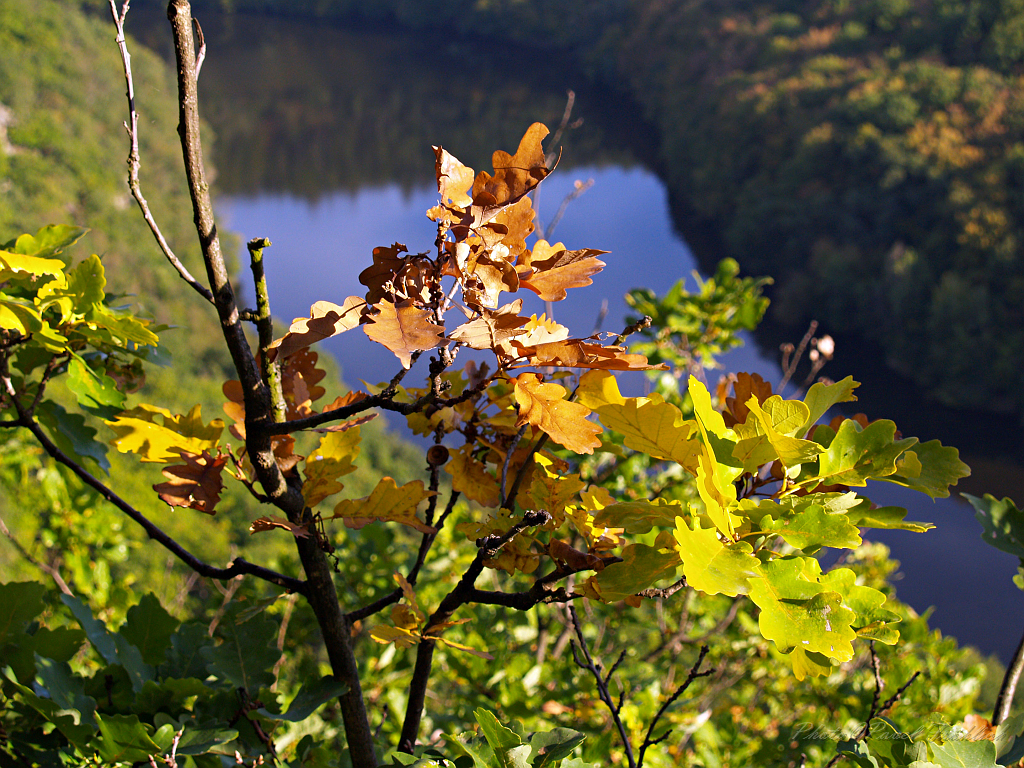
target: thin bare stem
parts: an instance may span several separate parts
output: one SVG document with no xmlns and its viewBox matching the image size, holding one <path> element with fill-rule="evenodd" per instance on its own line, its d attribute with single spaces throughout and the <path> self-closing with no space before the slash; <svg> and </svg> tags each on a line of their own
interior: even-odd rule
<svg viewBox="0 0 1024 768">
<path fill-rule="evenodd" d="M 587 671 L 594 677 L 600 699 L 608 708 L 621 739 L 630 768 L 638 768 L 637 763 L 634 757 L 630 739 L 620 715 L 622 699 L 617 703 L 613 700 L 608 687 L 608 681 L 602 676 L 600 666 L 592 657 L 577 614 L 574 607 L 570 605 L 568 610 L 575 632 L 579 648 L 578 652 L 576 642 L 571 645 L 574 660 L 578 667 Z M 582 661 L 579 655 L 580 651 L 583 655 Z"/>
<path fill-rule="evenodd" d="M 31 564 L 48 575 L 53 578 L 59 589 L 65 594 L 73 597 L 73 593 L 66 582 L 61 575 L 57 567 L 49 565 L 34 557 L 14 536 L 10 531 L 1 517 L 0 519 L 0 531 L 12 544 L 21 556 Z"/>
<path fill-rule="evenodd" d="M 1010 664 L 1005 673 L 994 708 L 992 723 L 995 727 L 1007 719 L 1010 713 L 1016 690 L 1019 680 L 1024 669 L 1024 636 L 1022 636 Z"/>
<path fill-rule="evenodd" d="M 660 736 L 655 738 L 654 733 L 658 722 L 665 713 L 688 688 L 696 678 L 712 675 L 717 671 L 713 668 L 703 671 L 699 671 L 709 650 L 708 645 L 702 645 L 697 659 L 690 669 L 686 679 L 661 706 L 651 722 L 639 751 L 639 757 L 637 763 L 637 768 L 642 768 L 647 749 L 665 740 L 671 732 L 671 728 Z"/>
<path fill-rule="evenodd" d="M 214 302 L 212 293 L 195 279 L 174 253 L 161 231 L 141 190 L 139 171 L 141 166 L 138 136 L 138 115 L 136 111 L 133 78 L 131 68 L 131 57 L 128 50 L 124 30 L 124 23 L 129 7 L 129 1 L 124 2 L 121 13 L 117 11 L 115 0 L 109 0 L 111 14 L 117 31 L 116 42 L 120 51 L 127 87 L 127 97 L 130 121 L 124 124 L 130 140 L 130 149 L 127 161 L 129 188 L 141 211 L 144 219 L 149 227 L 160 249 L 169 263 L 188 284 L 207 301 Z"/>
</svg>

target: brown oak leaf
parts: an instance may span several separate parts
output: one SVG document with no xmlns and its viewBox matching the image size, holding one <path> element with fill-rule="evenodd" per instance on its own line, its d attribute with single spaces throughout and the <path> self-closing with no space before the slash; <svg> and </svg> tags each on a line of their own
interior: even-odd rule
<svg viewBox="0 0 1024 768">
<path fill-rule="evenodd" d="M 366 297 L 366 302 L 371 305 L 392 294 L 387 285 L 393 283 L 394 279 L 405 265 L 406 259 L 398 254 L 408 251 L 407 247 L 400 243 L 395 243 L 389 247 L 383 246 L 374 248 L 372 254 L 373 264 L 361 272 L 358 278 L 360 283 L 369 288 Z"/>
<path fill-rule="evenodd" d="M 268 531 L 278 528 L 289 531 L 297 538 L 309 538 L 311 534 L 308 528 L 293 523 L 284 518 L 276 516 L 264 516 L 253 521 L 249 529 L 250 534 Z"/>
<path fill-rule="evenodd" d="M 550 342 L 528 347 L 524 345 L 517 339 L 513 339 L 512 343 L 523 362 L 516 364 L 520 367 L 525 365 L 613 370 L 663 370 L 668 368 L 665 364 L 651 365 L 645 356 L 627 352 L 624 347 L 606 346 L 583 339 L 571 339 L 563 341 Z"/>
<path fill-rule="evenodd" d="M 530 319 L 518 315 L 522 308 L 522 300 L 520 299 L 494 310 L 481 307 L 480 316 L 461 325 L 452 331 L 449 338 L 475 349 L 493 349 L 508 339 L 525 333 L 524 327 Z"/>
<path fill-rule="evenodd" d="M 733 396 L 725 399 L 726 410 L 723 414 L 725 426 L 729 428 L 746 422 L 750 410 L 746 405 L 752 396 L 756 396 L 761 405 L 773 395 L 771 383 L 765 382 L 761 375 L 742 372 L 736 375 L 733 384 Z"/>
<path fill-rule="evenodd" d="M 465 192 L 473 186 L 474 176 L 474 170 L 464 165 L 456 158 L 439 146 L 433 146 L 436 158 L 435 169 L 438 189 L 442 202 L 449 201 L 455 206 L 464 207 L 472 203 L 472 198 Z"/>
<path fill-rule="evenodd" d="M 286 358 L 298 351 L 324 339 L 334 336 L 355 327 L 360 323 L 366 303 L 361 297 L 350 296 L 340 305 L 325 301 L 319 301 L 310 306 L 310 318 L 298 318 L 294 319 L 287 333 L 268 347 L 268 359 L 272 361 L 279 357 Z"/>
<path fill-rule="evenodd" d="M 373 306 L 376 312 L 364 327 L 364 331 L 370 339 L 384 345 L 396 355 L 407 370 L 410 366 L 412 353 L 436 348 L 443 340 L 444 327 L 431 322 L 429 311 L 417 307 L 408 301 L 397 304 L 385 299 Z"/>
<path fill-rule="evenodd" d="M 536 292 L 543 301 L 560 301 L 567 297 L 567 289 L 592 285 L 591 277 L 601 271 L 607 264 L 595 257 L 608 252 L 594 249 L 567 250 L 561 242 L 552 246 L 540 239 L 535 245 L 531 253 L 524 255 L 517 266 L 521 286 Z"/>
<path fill-rule="evenodd" d="M 204 451 L 200 454 L 194 454 L 182 451 L 181 455 L 184 464 L 165 467 L 161 472 L 169 481 L 153 485 L 160 499 L 172 506 L 178 506 L 190 508 L 213 515 L 223 489 L 221 474 L 229 457 L 219 454 L 215 457 Z"/>
</svg>

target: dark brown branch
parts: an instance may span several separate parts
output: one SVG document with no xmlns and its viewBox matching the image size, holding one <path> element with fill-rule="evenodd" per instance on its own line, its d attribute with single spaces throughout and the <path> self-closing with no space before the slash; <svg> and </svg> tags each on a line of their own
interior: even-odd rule
<svg viewBox="0 0 1024 768">
<path fill-rule="evenodd" d="M 110 9 L 117 32 L 116 41 L 120 50 L 127 87 L 127 96 L 130 122 L 124 124 L 130 138 L 130 149 L 127 163 L 129 171 L 128 184 L 131 192 L 160 249 L 169 263 L 188 284 L 207 301 L 213 302 L 212 293 L 195 279 L 174 253 L 161 231 L 149 207 L 148 202 L 142 193 L 139 179 L 140 159 L 138 136 L 138 117 L 135 105 L 134 88 L 130 62 L 131 58 L 127 46 L 123 26 L 130 2 L 124 2 L 121 14 L 118 14 L 114 0 L 110 0 Z"/>
<path fill-rule="evenodd" d="M 277 463 L 267 425 L 274 423 L 271 393 L 264 383 L 246 338 L 217 233 L 202 154 L 191 8 L 187 0 L 170 0 L 167 13 L 173 30 L 177 72 L 179 111 L 179 133 L 196 226 L 209 282 L 224 338 L 242 388 L 246 413 L 246 448 L 259 483 L 275 505 L 295 524 L 307 524 L 311 514 L 303 500 L 300 480 L 295 476 L 289 483 Z M 362 692 L 358 665 L 351 643 L 351 629 L 339 602 L 330 566 L 318 539 L 296 538 L 295 544 L 307 578 L 305 594 L 317 620 L 334 675 L 349 687 L 339 700 L 351 761 L 358 766 L 377 765 L 376 750 Z"/>
<path fill-rule="evenodd" d="M 228 568 L 217 568 L 202 561 L 183 548 L 171 537 L 76 462 L 65 454 L 52 442 L 35 421 L 25 415 L 22 425 L 29 429 L 47 453 L 58 462 L 66 466 L 85 483 L 141 526 L 150 538 L 156 541 L 194 571 L 207 578 L 227 580 L 239 575 L 250 575 L 277 585 L 292 592 L 305 593 L 307 583 L 248 562 L 241 558 L 236 558 Z"/>
<path fill-rule="evenodd" d="M 691 667 L 686 679 L 661 706 L 651 722 L 639 751 L 639 756 L 636 768 L 642 768 L 645 754 L 648 748 L 665 740 L 671 732 L 671 728 L 658 737 L 653 737 L 658 722 L 665 713 L 688 688 L 696 678 L 708 676 L 715 673 L 714 667 L 704 671 L 699 671 L 709 650 L 708 645 L 702 645 L 697 660 Z"/>
<path fill-rule="evenodd" d="M 431 629 L 446 622 L 460 607 L 471 602 L 478 591 L 474 586 L 485 566 L 485 561 L 494 559 L 503 547 L 528 528 L 546 524 L 552 517 L 545 511 L 530 511 L 505 534 L 492 534 L 477 540 L 478 552 L 458 583 L 445 597 L 427 621 L 422 630 L 423 638 L 417 647 L 417 658 L 409 688 L 406 713 L 399 742 L 399 750 L 412 754 L 419 730 L 436 641 L 426 638 Z"/>
<path fill-rule="evenodd" d="M 595 662 L 590 653 L 589 647 L 585 639 L 581 625 L 574 607 L 569 605 L 569 613 L 579 646 L 579 651 L 575 640 L 571 645 L 574 661 L 578 667 L 587 671 L 594 677 L 600 699 L 608 707 L 623 744 L 627 759 L 630 768 L 637 768 L 628 734 L 620 716 L 622 696 L 617 704 L 612 698 L 607 682 L 601 673 L 600 664 Z M 578 656 L 581 651 L 585 662 Z"/>
<path fill-rule="evenodd" d="M 1005 721 L 1010 713 L 1018 682 L 1024 669 L 1024 636 L 1022 636 L 1012 660 L 1005 673 L 997 698 L 993 713 L 992 725 L 996 726 Z"/>
<path fill-rule="evenodd" d="M 685 578 L 681 578 L 670 587 L 660 588 L 648 588 L 637 593 L 637 596 L 649 598 L 666 598 L 671 596 L 681 590 L 686 588 L 687 584 Z"/>
</svg>

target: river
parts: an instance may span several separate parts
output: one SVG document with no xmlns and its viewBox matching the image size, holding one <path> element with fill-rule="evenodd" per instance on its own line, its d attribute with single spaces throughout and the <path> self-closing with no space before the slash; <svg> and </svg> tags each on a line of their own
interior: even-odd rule
<svg viewBox="0 0 1024 768">
<path fill-rule="evenodd" d="M 373 247 L 402 241 L 414 252 L 431 250 L 435 231 L 423 212 L 436 203 L 431 144 L 440 143 L 473 168 L 485 168 L 491 149 L 514 150 L 520 135 L 533 120 L 557 125 L 570 87 L 577 93 L 575 115 L 585 122 L 566 136 L 561 167 L 543 184 L 539 218 L 548 221 L 576 180 L 594 179 L 594 186 L 571 205 L 553 237 L 571 248 L 597 247 L 611 252 L 593 286 L 556 305 L 556 318 L 583 336 L 592 330 L 602 298 L 609 303 L 603 329 L 620 331 L 626 311 L 623 295 L 632 286 L 663 291 L 698 267 L 678 230 L 664 185 L 654 171 L 654 138 L 626 98 L 598 90 L 562 61 L 520 50 L 508 61 L 485 55 L 478 41 L 448 39 L 437 43 L 378 28 L 351 30 L 238 17 L 202 19 L 209 48 L 200 83 L 203 112 L 216 133 L 217 206 L 222 226 L 248 238 L 266 235 L 274 244 L 265 254 L 274 314 L 282 319 L 307 315 L 311 303 L 363 293 L 356 276 L 368 263 Z M 899 597 L 921 612 L 933 607 L 931 625 L 1007 662 L 1024 628 L 1024 596 L 1012 583 L 1016 560 L 984 544 L 970 506 L 958 498 L 934 501 L 881 482 L 868 493 L 876 503 L 908 507 L 908 519 L 932 522 L 938 527 L 925 534 L 873 531 L 870 537 L 888 544 L 903 568 L 896 585 Z M 906 433 L 957 445 L 976 474 L 959 487 L 973 493 L 1017 494 L 1022 473 L 1014 426 L 1004 449 L 986 438 L 1008 431 L 984 417 L 920 405 L 921 398 L 872 361 L 872 352 L 840 344 L 836 362 L 822 372 L 837 379 L 848 372 L 866 382 L 861 404 L 871 418 L 892 418 Z M 345 379 L 353 384 L 388 380 L 398 368 L 393 354 L 353 332 L 321 345 L 340 361 Z M 757 371 L 770 381 L 779 381 L 777 342 L 770 333 L 724 359 L 725 369 Z M 135 31 L 150 44 L 166 51 L 162 26 L 153 22 Z M 644 387 L 637 374 L 628 387 Z"/>
</svg>

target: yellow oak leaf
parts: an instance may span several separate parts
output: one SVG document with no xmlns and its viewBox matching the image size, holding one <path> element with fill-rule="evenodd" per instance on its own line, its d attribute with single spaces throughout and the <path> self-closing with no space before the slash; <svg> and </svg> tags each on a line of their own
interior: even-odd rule
<svg viewBox="0 0 1024 768">
<path fill-rule="evenodd" d="M 354 428 L 346 431 L 328 433 L 321 440 L 318 448 L 305 460 L 305 479 L 302 490 L 304 500 L 307 506 L 313 507 L 329 496 L 341 491 L 344 485 L 337 479 L 354 471 L 356 467 L 353 463 L 360 451 L 360 429 Z"/>
<path fill-rule="evenodd" d="M 500 502 L 500 492 L 498 482 L 494 475 L 488 472 L 485 464 L 473 458 L 472 453 L 473 447 L 470 443 L 453 452 L 444 470 L 452 476 L 452 488 L 485 507 L 496 507 Z"/>
<path fill-rule="evenodd" d="M 522 307 L 522 300 L 519 299 L 496 310 L 481 307 L 480 316 L 461 325 L 454 329 L 449 336 L 450 339 L 464 344 L 474 349 L 484 350 L 497 348 L 504 342 L 513 337 L 522 335 L 526 332 L 523 327 L 529 322 L 528 318 L 517 316 Z"/>
<path fill-rule="evenodd" d="M 590 410 L 583 405 L 565 400 L 566 390 L 558 384 L 543 382 L 538 373 L 523 373 L 515 379 L 514 397 L 520 408 L 516 424 L 517 428 L 529 423 L 539 428 L 556 442 L 577 453 L 593 454 L 593 449 L 601 445 L 597 437 L 602 431 L 600 426 L 587 420 Z"/>
<path fill-rule="evenodd" d="M 467 194 L 466 190 L 471 188 L 474 180 L 474 170 L 464 165 L 456 158 L 441 147 L 434 145 L 435 159 L 435 168 L 438 192 L 440 194 L 442 203 L 449 202 L 454 206 L 464 207 L 472 203 L 472 198 Z"/>
<path fill-rule="evenodd" d="M 329 519 L 343 519 L 347 528 L 358 529 L 374 521 L 395 522 L 412 527 L 424 533 L 436 533 L 436 529 L 425 524 L 416 517 L 416 509 L 419 503 L 433 495 L 433 491 L 425 490 L 423 482 L 419 480 L 411 482 L 399 487 L 391 477 L 383 477 L 369 496 L 358 500 L 343 500 L 335 507 L 333 515 Z"/>
<path fill-rule="evenodd" d="M 163 408 L 142 404 L 105 422 L 117 436 L 111 442 L 121 453 L 138 453 L 142 462 L 168 463 L 178 460 L 183 452 L 199 455 L 206 451 L 215 451 L 224 426 L 220 419 L 214 419 L 207 426 L 202 423 L 201 406 L 195 405 L 187 415 L 175 415 Z"/>
</svg>

